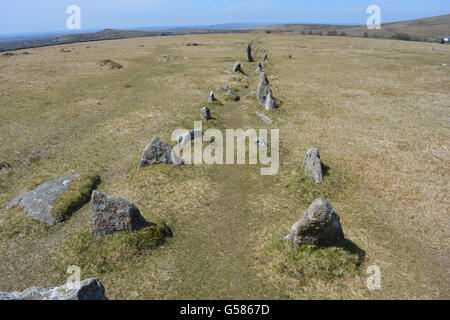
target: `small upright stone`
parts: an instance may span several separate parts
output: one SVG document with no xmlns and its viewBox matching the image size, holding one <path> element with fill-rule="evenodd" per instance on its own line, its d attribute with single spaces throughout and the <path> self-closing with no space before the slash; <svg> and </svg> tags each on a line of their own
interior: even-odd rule
<svg viewBox="0 0 450 320">
<path fill-rule="evenodd" d="M 252 51 L 250 42 L 247 47 L 247 61 L 249 62 L 253 62 Z"/>
<path fill-rule="evenodd" d="M 238 60 L 234 65 L 232 71 L 234 72 L 238 72 L 242 71 L 241 63 Z"/>
<path fill-rule="evenodd" d="M 262 72 L 260 76 L 257 93 L 257 97 L 258 101 L 261 106 L 265 106 L 266 97 L 268 94 L 270 89 L 269 84 L 268 78 L 264 72 Z"/>
<path fill-rule="evenodd" d="M 316 199 L 311 204 L 302 218 L 292 226 L 290 234 L 285 237 L 286 240 L 289 240 L 299 244 L 312 244 L 320 246 L 332 246 L 341 244 L 344 239 L 344 235 L 339 216 L 327 201 L 320 199 Z"/>
<path fill-rule="evenodd" d="M 214 103 L 212 102 L 216 101 L 214 94 L 214 91 L 211 91 L 209 96 L 208 99 L 208 103 Z"/>
<path fill-rule="evenodd" d="M 130 231 L 136 231 L 151 225 L 141 214 L 138 208 L 128 201 L 122 198 L 108 196 L 97 191 L 93 191 L 91 198 L 90 215 L 90 232 L 97 235 L 109 234 L 114 232 L 127 230 Z"/>
<path fill-rule="evenodd" d="M 205 106 L 206 107 L 203 107 L 200 111 L 200 119 L 202 120 L 206 120 L 206 121 L 211 119 L 210 109 L 209 108 Z"/>
<path fill-rule="evenodd" d="M 267 110 L 273 110 L 277 108 L 276 105 L 275 101 L 273 97 L 272 92 L 270 89 L 269 92 L 267 96 L 266 95 L 265 108 Z"/>
<path fill-rule="evenodd" d="M 321 182 L 323 178 L 322 175 L 322 167 L 320 158 L 320 154 L 318 149 L 313 147 L 309 149 L 304 158 L 303 163 L 305 167 L 306 173 L 307 171 L 310 176 L 310 177 L 314 179 L 316 183 L 317 183 Z"/>
<path fill-rule="evenodd" d="M 177 165 L 183 164 L 182 159 L 178 158 L 173 149 L 172 146 L 165 142 L 160 140 L 157 136 L 153 136 L 145 149 L 143 154 L 138 168 L 149 165 L 162 163 L 169 164 L 173 163 Z"/>
<path fill-rule="evenodd" d="M 258 74 L 263 72 L 263 67 L 260 61 L 258 64 L 257 70 L 256 68 L 255 72 Z"/>
</svg>

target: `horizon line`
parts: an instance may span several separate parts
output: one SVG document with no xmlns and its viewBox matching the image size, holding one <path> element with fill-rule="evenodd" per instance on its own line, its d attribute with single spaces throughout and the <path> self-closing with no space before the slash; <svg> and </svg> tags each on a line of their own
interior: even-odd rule
<svg viewBox="0 0 450 320">
<path fill-rule="evenodd" d="M 30 35 L 59 34 L 76 34 L 96 32 L 105 30 L 136 31 L 173 31 L 173 29 L 186 28 L 186 29 L 193 28 L 200 28 L 214 27 L 224 25 L 231 25 L 236 24 L 245 25 L 256 27 L 282 25 L 325 25 L 348 26 L 362 26 L 365 24 L 355 23 L 334 23 L 330 22 L 326 23 L 313 23 L 291 22 L 258 23 L 254 23 L 250 22 L 246 23 L 242 22 L 226 22 L 228 23 L 223 23 L 199 25 L 178 25 L 158 26 L 136 27 L 104 27 L 75 30 L 50 30 L 33 32 L 33 31 L 13 33 L 0 33 L 0 37 L 18 37 Z M 428 16 L 417 18 L 410 18 L 399 20 L 382 22 L 381 24 L 384 24 L 424 19 L 450 15 L 450 13 L 446 13 L 434 16 Z M 240 27 L 234 28 L 224 29 L 222 30 L 240 29 Z"/>
</svg>

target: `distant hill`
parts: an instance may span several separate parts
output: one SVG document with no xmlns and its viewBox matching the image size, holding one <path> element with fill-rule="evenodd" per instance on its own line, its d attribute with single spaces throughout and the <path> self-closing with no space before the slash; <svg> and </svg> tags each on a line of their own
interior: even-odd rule
<svg viewBox="0 0 450 320">
<path fill-rule="evenodd" d="M 381 30 L 370 30 L 365 26 L 341 25 L 311 24 L 283 24 L 257 28 L 251 28 L 252 31 L 281 32 L 302 33 L 306 34 L 311 33 L 316 34 L 321 33 L 326 36 L 329 33 L 335 33 L 340 34 L 344 33 L 348 36 L 356 36 L 360 37 L 364 36 L 384 38 L 397 38 L 406 39 L 409 35 L 409 40 L 424 41 L 435 40 L 440 39 L 450 34 L 450 14 L 435 17 L 388 23 L 382 24 Z"/>
<path fill-rule="evenodd" d="M 236 23 L 198 27 L 183 27 L 164 30 L 125 30 L 107 29 L 97 32 L 74 34 L 69 34 L 46 38 L 32 38 L 26 39 L 22 38 L 18 41 L 6 41 L 0 43 L 0 52 L 20 49 L 81 42 L 132 38 L 174 35 L 199 34 L 226 33 L 260 33 L 264 32 L 324 35 L 339 35 L 343 36 L 368 37 L 422 41 L 435 41 L 449 35 L 450 31 L 450 14 L 434 17 L 382 24 L 382 30 L 368 30 L 366 26 L 342 25 L 320 24 L 285 24 L 257 27 L 251 27 L 247 24 Z"/>
</svg>

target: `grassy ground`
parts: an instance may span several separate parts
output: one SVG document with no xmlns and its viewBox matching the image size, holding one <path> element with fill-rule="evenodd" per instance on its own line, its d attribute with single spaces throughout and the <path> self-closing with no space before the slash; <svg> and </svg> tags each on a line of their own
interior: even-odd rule
<svg viewBox="0 0 450 320">
<path fill-rule="evenodd" d="M 0 56 L 0 208 L 20 193 L 28 191 L 45 181 L 71 173 L 98 172 L 102 179 L 99 190 L 108 194 L 122 196 L 135 204 L 149 222 L 167 222 L 175 235 L 164 244 L 143 249 L 124 246 L 119 238 L 98 245 L 98 253 L 131 251 L 108 267 L 98 261 L 80 260 L 82 244 L 88 242 L 89 209 L 86 205 L 66 220 L 51 229 L 25 217 L 20 210 L 0 211 L 0 291 L 21 290 L 32 285 L 51 286 L 65 283 L 67 263 L 80 263 L 83 278 L 95 276 L 105 285 L 108 297 L 126 299 L 213 298 L 449 298 L 449 223 L 448 182 L 450 158 L 449 149 L 449 71 L 439 63 L 450 63 L 449 46 L 367 39 L 278 35 L 271 34 L 231 35 L 187 36 L 119 40 L 30 49 L 28 55 Z M 221 103 L 210 107 L 214 120 L 207 127 L 226 128 L 280 128 L 280 173 L 274 176 L 260 176 L 259 166 L 238 165 L 154 166 L 136 170 L 144 147 L 153 134 L 168 142 L 175 128 L 191 129 L 212 89 Z M 340 215 L 347 241 L 343 249 L 323 249 L 291 246 L 280 241 L 318 195 L 327 199 Z M 222 69 L 230 70 L 236 60 L 245 61 L 245 45 L 252 39 L 267 49 L 271 63 L 267 70 L 275 96 L 283 102 L 281 109 L 265 113 L 276 121 L 270 125 L 264 124 L 254 113 L 261 109 L 253 98 L 244 99 L 245 94 L 257 88 L 256 63 L 242 63 L 248 76 L 223 74 Z M 319 148 L 323 162 L 328 168 L 322 184 L 314 185 L 299 165 L 310 146 Z M 382 290 L 370 291 L 365 287 L 367 266 L 380 265 L 382 277 Z M 240 102 L 226 101 L 220 88 L 224 84 L 239 88 Z M 98 63 L 108 58 L 124 67 L 116 70 Z M 88 250 L 86 254 L 95 258 L 97 251 Z M 197 42 L 200 46 L 184 46 L 188 42 Z"/>
</svg>

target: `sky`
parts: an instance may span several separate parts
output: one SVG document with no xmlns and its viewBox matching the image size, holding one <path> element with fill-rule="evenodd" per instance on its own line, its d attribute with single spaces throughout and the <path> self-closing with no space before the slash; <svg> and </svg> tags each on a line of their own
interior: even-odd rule
<svg viewBox="0 0 450 320">
<path fill-rule="evenodd" d="M 366 13 L 366 8 L 371 5 L 378 5 L 381 10 L 381 23 L 441 15 L 450 13 L 450 0 L 284 0 L 126 0 L 0 0 L 0 35 L 60 31 L 69 31 L 66 26 L 66 21 L 70 15 L 66 13 L 68 6 L 77 5 L 81 11 L 81 30 L 76 31 L 112 28 L 120 29 L 152 27 L 157 26 L 193 26 L 232 23 L 266 24 L 293 23 L 365 24 L 369 14 Z"/>
</svg>

